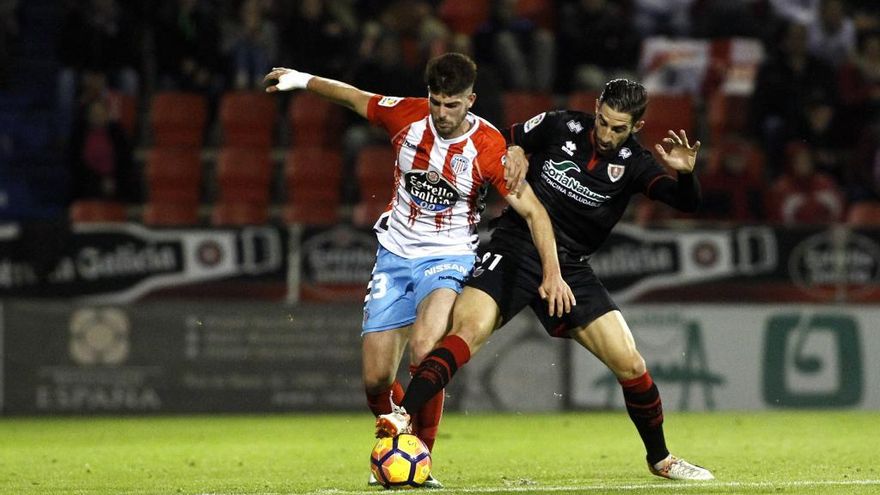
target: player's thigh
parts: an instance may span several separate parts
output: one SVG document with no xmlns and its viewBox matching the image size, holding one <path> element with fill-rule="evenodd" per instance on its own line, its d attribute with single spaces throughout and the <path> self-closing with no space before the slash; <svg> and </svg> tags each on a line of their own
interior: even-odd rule
<svg viewBox="0 0 880 495">
<path fill-rule="evenodd" d="M 475 354 L 493 332 L 501 323 L 501 314 L 500 309 L 494 298 L 482 290 L 467 285 L 454 303 L 450 335 L 456 335 L 468 344 L 471 354 Z"/>
<path fill-rule="evenodd" d="M 631 379 L 642 375 L 645 371 L 645 362 L 638 352 L 631 332 L 620 311 L 614 310 L 606 313 L 586 325 L 575 329 L 571 332 L 571 336 L 603 362 L 620 379 Z"/>
<path fill-rule="evenodd" d="M 379 246 L 376 262 L 368 286 L 364 304 L 363 335 L 377 331 L 383 331 L 406 327 L 412 324 L 416 318 L 416 304 L 413 291 L 412 264 L 411 260 L 400 257 Z"/>
<path fill-rule="evenodd" d="M 416 365 L 428 354 L 445 334 L 449 328 L 451 312 L 458 292 L 448 288 L 438 288 L 433 291 L 419 303 L 416 320 L 412 327 L 410 338 L 411 362 Z"/>
<path fill-rule="evenodd" d="M 380 331 L 373 331 L 364 334 L 362 340 L 362 373 L 364 384 L 368 391 L 372 389 L 383 390 L 393 383 L 401 359 L 408 340 L 409 327 Z"/>
</svg>

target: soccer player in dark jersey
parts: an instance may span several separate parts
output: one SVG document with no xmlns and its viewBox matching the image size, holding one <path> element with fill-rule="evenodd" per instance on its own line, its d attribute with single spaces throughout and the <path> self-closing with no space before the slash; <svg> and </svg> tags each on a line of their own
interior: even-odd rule
<svg viewBox="0 0 880 495">
<path fill-rule="evenodd" d="M 421 362 L 398 409 L 377 419 L 377 436 L 396 435 L 409 429 L 408 411 L 418 411 L 424 402 L 448 383 L 457 369 L 464 365 L 493 332 L 529 305 L 551 336 L 571 338 L 595 355 L 616 375 L 622 388 L 626 408 L 645 446 L 650 473 L 672 479 L 713 480 L 712 472 L 671 455 L 665 444 L 661 398 L 621 312 L 591 268 L 589 259 L 624 213 L 631 196 L 640 193 L 684 211 L 695 211 L 700 203 L 699 187 L 693 171 L 700 142 L 690 144 L 684 130 L 673 132 L 655 147 L 663 165 L 677 172 L 674 178 L 633 136 L 645 125 L 642 119 L 647 103 L 647 92 L 640 83 L 618 78 L 606 84 L 592 115 L 577 111 L 558 111 L 542 113 L 522 124 L 515 124 L 504 132 L 510 146 L 509 159 L 525 159 L 525 153 L 530 154 L 527 180 L 546 208 L 553 224 L 563 276 L 575 294 L 577 304 L 567 314 L 551 315 L 534 290 L 541 281 L 541 266 L 524 221 L 508 207 L 496 221 L 490 243 L 482 247 L 472 277 L 454 304 L 452 329 L 439 345 Z"/>
</svg>

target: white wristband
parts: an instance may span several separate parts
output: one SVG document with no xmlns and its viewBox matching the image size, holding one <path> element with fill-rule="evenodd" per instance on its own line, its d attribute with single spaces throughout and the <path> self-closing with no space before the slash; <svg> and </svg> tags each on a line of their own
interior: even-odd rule
<svg viewBox="0 0 880 495">
<path fill-rule="evenodd" d="M 308 73 L 292 70 L 284 74 L 279 77 L 277 86 L 278 90 L 283 91 L 294 89 L 302 89 L 306 88 L 309 81 L 314 76 Z"/>
</svg>

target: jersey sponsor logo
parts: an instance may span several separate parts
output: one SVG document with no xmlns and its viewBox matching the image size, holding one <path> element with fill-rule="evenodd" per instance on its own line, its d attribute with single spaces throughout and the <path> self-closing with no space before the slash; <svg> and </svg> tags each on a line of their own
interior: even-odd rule
<svg viewBox="0 0 880 495">
<path fill-rule="evenodd" d="M 462 265 L 457 263 L 441 263 L 441 264 L 433 266 L 423 271 L 425 276 L 430 276 L 438 274 L 442 272 L 451 271 L 455 271 L 460 273 L 466 276 L 471 270 Z"/>
<path fill-rule="evenodd" d="M 628 148 L 626 147 L 622 147 L 624 148 L 621 148 L 618 155 L 624 160 L 628 158 L 632 155 L 632 151 Z"/>
<path fill-rule="evenodd" d="M 583 129 L 583 127 L 581 123 L 574 120 L 569 120 L 567 123 L 567 127 L 568 127 L 570 131 L 576 134 L 580 133 Z"/>
<path fill-rule="evenodd" d="M 466 170 L 470 164 L 470 160 L 462 154 L 457 154 L 452 157 L 451 161 L 451 165 L 452 169 L 456 174 L 460 174 Z"/>
<path fill-rule="evenodd" d="M 527 133 L 542 122 L 547 112 L 543 112 L 528 120 L 524 125 L 524 132 Z"/>
<path fill-rule="evenodd" d="M 460 199 L 460 194 L 452 184 L 435 171 L 414 170 L 405 173 L 405 188 L 416 205 L 423 209 L 436 213 L 449 209 Z"/>
<path fill-rule="evenodd" d="M 387 96 L 380 99 L 378 103 L 379 106 L 388 107 L 393 107 L 395 106 L 404 99 L 400 97 L 389 97 Z"/>
<path fill-rule="evenodd" d="M 579 172 L 581 167 L 571 161 L 556 162 L 552 160 L 548 160 L 544 162 L 542 170 L 542 178 L 553 188 L 566 196 L 586 205 L 593 207 L 599 207 L 611 198 L 611 196 L 600 194 L 593 191 L 579 180 L 567 174 L 572 171 Z"/>
<path fill-rule="evenodd" d="M 566 141 L 564 145 L 561 147 L 562 151 L 563 151 L 570 156 L 574 156 L 574 153 L 577 149 L 575 144 L 571 141 Z"/>
<path fill-rule="evenodd" d="M 625 171 L 625 166 L 618 164 L 608 164 L 607 171 L 608 176 L 611 181 L 616 182 L 622 177 Z"/>
</svg>

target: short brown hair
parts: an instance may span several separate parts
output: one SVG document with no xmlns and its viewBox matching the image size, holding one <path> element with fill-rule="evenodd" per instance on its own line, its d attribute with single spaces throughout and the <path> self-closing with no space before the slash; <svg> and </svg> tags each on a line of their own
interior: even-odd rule
<svg viewBox="0 0 880 495">
<path fill-rule="evenodd" d="M 634 123 L 640 120 L 644 113 L 648 102 L 646 88 L 641 84 L 637 82 L 625 79 L 615 79 L 607 82 L 599 98 L 599 104 L 605 104 L 616 111 L 629 114 L 632 118 L 632 122 Z"/>
<path fill-rule="evenodd" d="M 474 61 L 464 54 L 451 52 L 441 55 L 430 60 L 425 68 L 425 81 L 430 91 L 436 94 L 453 95 L 461 93 L 473 87 L 476 79 L 477 67 Z"/>
</svg>

